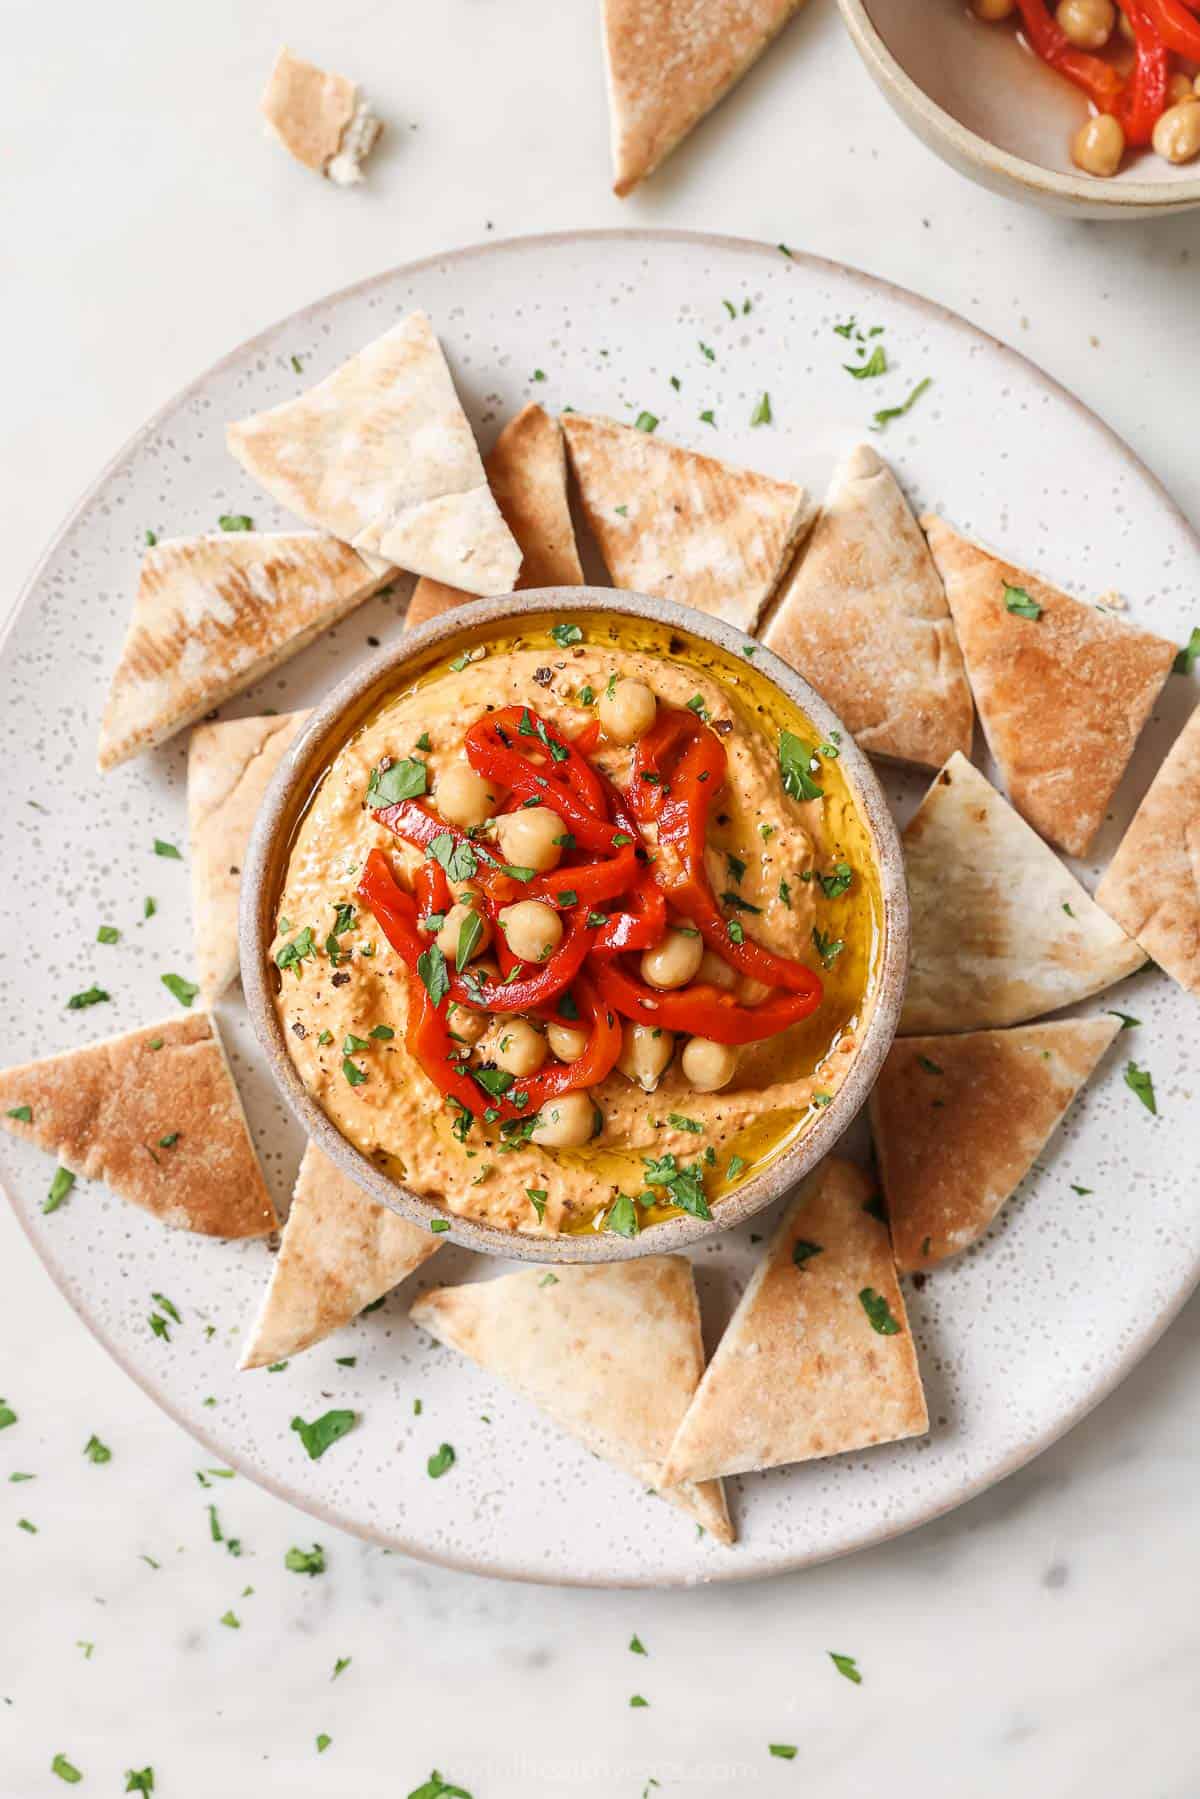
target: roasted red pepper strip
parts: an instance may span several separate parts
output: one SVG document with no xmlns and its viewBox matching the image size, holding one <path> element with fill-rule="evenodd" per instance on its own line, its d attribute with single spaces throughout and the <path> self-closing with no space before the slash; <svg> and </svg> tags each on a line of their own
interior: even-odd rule
<svg viewBox="0 0 1200 1799">
<path fill-rule="evenodd" d="M 523 800 L 535 800 L 557 812 L 581 849 L 610 850 L 619 827 L 608 821 L 605 812 L 605 784 L 574 745 L 568 743 L 528 708 L 509 707 L 478 720 L 466 733 L 465 746 L 469 762 L 476 771 L 500 783 Z M 562 762 L 553 762 L 538 730 L 564 753 Z M 521 722 L 527 718 L 535 735 L 521 734 Z"/>
<path fill-rule="evenodd" d="M 1118 71 L 1103 59 L 1073 47 L 1051 13 L 1045 0 L 1016 0 L 1031 48 L 1045 61 L 1086 93 L 1100 111 L 1110 113 L 1115 111 L 1125 86 Z"/>
<path fill-rule="evenodd" d="M 667 911 L 665 898 L 648 871 L 644 871 L 630 897 L 632 909 L 618 912 L 610 916 L 607 923 L 600 928 L 593 942 L 593 950 L 600 953 L 649 948 L 660 942 L 666 929 Z"/>
<path fill-rule="evenodd" d="M 410 1054 L 438 1089 L 456 1102 L 466 1112 L 477 1115 L 490 1102 L 475 1082 L 471 1080 L 456 1052 L 462 1048 L 450 1036 L 444 1013 L 434 1003 L 415 975 L 409 981 L 409 1020 L 406 1035 L 406 1044 Z"/>
<path fill-rule="evenodd" d="M 500 860 L 490 848 L 438 818 L 415 800 L 404 800 L 376 811 L 374 815 L 379 822 L 410 844 L 427 852 L 436 838 L 449 834 L 456 846 L 469 848 L 475 856 L 476 872 L 469 878 L 497 905 L 509 904 L 522 894 L 522 883 L 504 873 Z"/>
<path fill-rule="evenodd" d="M 1155 124 L 1166 107 L 1169 76 L 1168 54 L 1147 0 L 1121 0 L 1121 5 L 1135 35 L 1135 61 L 1129 80 L 1113 111 L 1122 125 L 1128 144 L 1141 147 L 1150 144 Z"/>
<path fill-rule="evenodd" d="M 656 723 L 639 742 L 633 760 L 630 799 L 639 821 L 657 823 L 659 854 L 653 866 L 654 875 L 672 907 L 695 926 L 711 949 L 736 970 L 771 987 L 781 987 L 790 992 L 808 994 L 815 982 L 819 1004 L 821 981 L 804 963 L 774 953 L 746 936 L 739 942 L 730 936 L 731 922 L 720 913 L 703 864 L 709 811 L 726 775 L 726 755 L 716 735 L 691 711 L 660 706 Z"/>
<path fill-rule="evenodd" d="M 808 991 L 779 994 L 753 1007 L 742 1005 L 727 991 L 699 984 L 674 992 L 658 991 L 629 976 L 615 961 L 597 961 L 592 972 L 602 999 L 623 1016 L 642 1023 L 706 1037 L 723 1044 L 738 1045 L 759 1041 L 774 1035 L 817 1010 L 823 995 L 822 981 L 813 972 L 806 969 L 811 985 Z"/>
<path fill-rule="evenodd" d="M 1200 62 L 1200 25 L 1182 0 L 1142 0 L 1146 13 L 1166 48 L 1194 62 Z"/>
<path fill-rule="evenodd" d="M 589 1032 L 587 1045 L 582 1055 L 575 1062 L 546 1068 L 531 1076 L 519 1080 L 512 1091 L 520 1090 L 528 1096 L 528 1103 L 518 1115 L 526 1116 L 539 1109 L 549 1099 L 564 1093 L 598 1085 L 613 1069 L 621 1052 L 621 1028 L 614 1010 L 601 1002 L 587 977 L 581 975 L 572 988 L 580 1011 L 580 1022 L 587 1024 Z"/>
</svg>

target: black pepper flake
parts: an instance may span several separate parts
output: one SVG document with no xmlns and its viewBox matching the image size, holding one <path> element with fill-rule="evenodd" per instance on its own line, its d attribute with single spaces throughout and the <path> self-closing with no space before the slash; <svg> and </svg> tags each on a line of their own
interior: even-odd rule
<svg viewBox="0 0 1200 1799">
<path fill-rule="evenodd" d="M 339 987 L 349 983 L 351 976 L 346 972 L 339 972 L 332 975 L 332 986 Z"/>
<path fill-rule="evenodd" d="M 553 671 L 548 665 L 536 668 L 533 677 L 534 681 L 544 687 L 549 687 L 553 679 Z"/>
<path fill-rule="evenodd" d="M 730 824 L 730 817 L 725 812 L 717 815 L 716 821 L 718 825 L 724 826 Z"/>
<path fill-rule="evenodd" d="M 684 640 L 676 634 L 672 634 L 669 640 L 668 649 L 670 655 L 676 657 L 683 655 L 687 647 Z"/>
<path fill-rule="evenodd" d="M 230 876 L 240 876 L 240 867 L 236 865 L 231 865 L 229 870 Z"/>
<path fill-rule="evenodd" d="M 911 1276 L 913 1288 L 920 1292 L 925 1286 L 927 1281 L 927 1276 L 924 1272 L 918 1271 Z"/>
<path fill-rule="evenodd" d="M 299 1039 L 303 1040 L 307 1034 L 305 1025 L 301 1021 L 296 1020 L 291 1027 L 293 1032 Z"/>
<path fill-rule="evenodd" d="M 733 723 L 731 720 L 723 719 L 714 722 L 712 727 L 714 731 L 723 736 L 732 732 L 733 728 Z"/>
<path fill-rule="evenodd" d="M 381 640 L 376 636 L 372 635 L 368 635 L 366 639 L 368 646 L 373 647 L 380 647 Z"/>
</svg>

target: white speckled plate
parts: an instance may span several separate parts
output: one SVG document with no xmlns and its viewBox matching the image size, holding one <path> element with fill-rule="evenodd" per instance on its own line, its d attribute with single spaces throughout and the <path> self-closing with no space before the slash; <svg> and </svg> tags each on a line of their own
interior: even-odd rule
<svg viewBox="0 0 1200 1799">
<path fill-rule="evenodd" d="M 936 507 L 1085 594 L 1121 590 L 1135 619 L 1181 640 L 1194 621 L 1200 545 L 1159 486 L 1103 425 L 1020 357 L 941 309 L 847 269 L 737 241 L 628 232 L 500 243 L 399 270 L 318 304 L 243 347 L 177 398 L 121 453 L 71 517 L 27 589 L 0 655 L 0 747 L 6 778 L 0 1001 L 7 1060 L 21 1060 L 155 1019 L 173 1006 L 158 977 L 191 969 L 187 864 L 155 857 L 154 837 L 185 844 L 185 739 L 101 779 L 93 772 L 97 723 L 125 624 L 144 534 L 212 530 L 220 513 L 245 511 L 267 529 L 287 524 L 223 451 L 224 421 L 282 399 L 326 372 L 416 304 L 432 314 L 481 437 L 528 398 L 626 417 L 652 409 L 665 435 L 822 489 L 833 460 L 926 374 L 935 386 L 880 440 L 919 505 Z M 170 1232 L 85 1182 L 52 1216 L 41 1215 L 50 1162 L 5 1137 L 0 1172 L 36 1249 L 99 1339 L 164 1407 L 218 1456 L 317 1515 L 416 1555 L 497 1575 L 579 1583 L 665 1584 L 760 1575 L 843 1553 L 932 1518 L 1009 1472 L 1066 1429 L 1129 1370 L 1180 1307 L 1200 1273 L 1200 1213 L 1193 1194 L 1200 1139 L 1194 1092 L 1197 1006 L 1162 976 L 1146 972 L 1099 1000 L 1138 1015 L 986 1242 L 907 1295 L 934 1421 L 927 1440 L 731 1482 L 741 1544 L 723 1550 L 406 1322 L 408 1291 L 278 1373 L 236 1374 L 235 1349 L 269 1272 L 267 1244 L 229 1246 Z M 406 590 L 376 600 L 225 710 L 228 715 L 309 705 L 376 640 L 400 631 Z M 302 1146 L 263 1069 L 236 992 L 220 1011 L 264 1165 L 282 1202 Z M 1085 880 L 1092 882 L 1196 695 L 1195 682 L 1172 676 Z M 755 1255 L 745 1228 L 706 1245 L 695 1256 L 707 1329 L 714 1340 Z M 891 374 L 864 384 L 842 373 L 849 347 L 831 328 L 850 316 L 885 327 Z M 357 1409 L 360 1426 L 314 1464 L 288 1424 L 334 1405 Z M 1121 1080 L 1130 1052 L 1153 1071 L 1161 1115 L 1155 1121 Z M 146 1325 L 152 1290 L 166 1293 L 182 1316 L 168 1344 Z M 424 1274 L 432 1282 L 494 1271 L 450 1248 Z M 111 1004 L 68 1013 L 66 997 L 96 979 L 112 993 Z M 899 811 L 908 812 L 925 783 L 891 771 L 885 781 Z M 452 1473 L 432 1482 L 425 1460 L 445 1440 L 458 1452 Z M 774 424 L 752 430 L 749 416 L 767 390 Z M 118 946 L 95 943 L 100 922 L 122 929 Z M 159 911 L 141 923 L 145 894 Z"/>
</svg>

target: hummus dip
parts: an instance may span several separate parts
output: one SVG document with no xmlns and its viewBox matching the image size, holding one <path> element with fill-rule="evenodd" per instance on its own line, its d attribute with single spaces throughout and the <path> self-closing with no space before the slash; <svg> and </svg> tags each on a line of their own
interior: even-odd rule
<svg viewBox="0 0 1200 1799">
<path fill-rule="evenodd" d="M 582 626 L 546 617 L 512 635 L 480 634 L 457 655 L 431 664 L 356 724 L 327 766 L 295 831 L 279 901 L 273 954 L 279 973 L 276 1005 L 290 1055 L 307 1088 L 347 1140 L 414 1191 L 458 1215 L 538 1236 L 607 1228 L 629 1234 L 686 1210 L 703 1210 L 764 1167 L 814 1121 L 844 1081 L 870 1013 L 882 926 L 879 884 L 868 831 L 840 768 L 838 753 L 753 665 L 750 643 L 743 662 L 698 639 L 633 619 L 598 620 L 589 614 Z M 380 821 L 380 770 L 423 763 L 421 806 L 437 818 L 440 786 L 448 797 L 463 780 L 465 737 L 475 723 L 515 706 L 565 743 L 587 742 L 587 761 L 629 800 L 638 740 L 618 741 L 636 726 L 649 689 L 651 718 L 686 711 L 716 735 L 728 763 L 724 784 L 711 802 L 702 863 L 731 941 L 755 943 L 806 966 L 821 979 L 821 999 L 808 1016 L 734 1050 L 648 1029 L 635 1053 L 626 1032 L 622 1062 L 591 1089 L 586 1140 L 557 1146 L 485 1120 L 490 1086 L 467 1121 L 421 1066 L 405 1039 L 425 996 L 358 889 L 373 850 L 407 896 L 429 854 Z M 442 998 L 464 1075 L 487 1080 L 516 1040 L 509 1016 L 478 1014 L 460 1040 L 451 1028 L 468 1014 Z M 778 995 L 708 956 L 693 980 L 718 984 L 752 1007 Z M 558 1064 L 527 1028 L 554 1042 L 550 1005 L 519 1026 L 546 1068 Z M 466 833 L 501 861 L 495 821 L 487 820 Z M 657 828 L 643 826 L 636 853 L 647 867 L 658 859 Z M 697 933 L 673 912 L 673 948 L 686 958 Z M 642 951 L 618 958 L 633 979 L 648 980 Z M 444 927 L 432 920 L 448 951 L 458 926 Z M 573 845 L 556 853 L 568 865 L 577 855 Z M 487 940 L 474 951 L 487 969 Z M 496 808 L 517 808 L 498 791 Z"/>
</svg>

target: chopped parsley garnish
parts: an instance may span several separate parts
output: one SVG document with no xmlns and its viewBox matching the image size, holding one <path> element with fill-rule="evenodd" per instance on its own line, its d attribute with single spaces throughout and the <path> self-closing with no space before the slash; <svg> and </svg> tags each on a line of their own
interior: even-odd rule
<svg viewBox="0 0 1200 1799">
<path fill-rule="evenodd" d="M 348 1084 L 352 1087 L 358 1087 L 367 1081 L 367 1074 L 354 1063 L 348 1053 L 343 1055 L 342 1072 Z"/>
<path fill-rule="evenodd" d="M 699 421 L 715 427 L 716 423 L 714 410 L 707 409 L 699 413 Z"/>
<path fill-rule="evenodd" d="M 470 880 L 478 872 L 478 859 L 472 846 L 467 843 L 458 844 L 450 831 L 444 831 L 433 837 L 428 848 L 428 854 L 443 867 L 449 880 L 456 882 Z"/>
<path fill-rule="evenodd" d="M 758 426 L 773 423 L 773 417 L 768 393 L 764 391 L 761 395 L 753 410 L 749 421 L 751 426 Z"/>
<path fill-rule="evenodd" d="M 88 988 L 71 996 L 68 1000 L 66 1009 L 75 1010 L 85 1009 L 93 1005 L 109 1001 L 111 997 L 107 991 L 93 984 Z"/>
<path fill-rule="evenodd" d="M 1139 1067 L 1134 1061 L 1130 1060 L 1127 1064 L 1124 1073 L 1125 1083 L 1151 1114 L 1157 1116 L 1156 1098 L 1151 1074 L 1146 1070 Z"/>
<path fill-rule="evenodd" d="M 905 400 L 897 406 L 882 408 L 874 414 L 872 428 L 877 431 L 883 430 L 892 421 L 908 413 L 918 400 L 932 384 L 932 378 L 926 377 L 915 386 Z"/>
<path fill-rule="evenodd" d="M 112 1457 L 111 1449 L 107 1446 L 93 1433 L 88 1439 L 83 1452 L 89 1461 L 97 1465 L 102 1465 L 111 1461 Z"/>
<path fill-rule="evenodd" d="M 886 373 L 888 366 L 885 350 L 882 344 L 877 343 L 869 358 L 854 364 L 843 365 L 844 370 L 857 380 L 876 378 Z"/>
<path fill-rule="evenodd" d="M 198 985 L 174 973 L 168 973 L 161 976 L 161 982 L 183 1007 L 190 1008 L 200 990 Z"/>
<path fill-rule="evenodd" d="M 157 535 L 155 531 L 151 529 L 146 529 L 144 539 L 146 547 L 156 547 L 158 540 Z"/>
<path fill-rule="evenodd" d="M 558 646 L 564 648 L 581 643 L 583 639 L 583 632 L 581 627 L 574 623 L 565 622 L 551 626 L 550 635 Z"/>
<path fill-rule="evenodd" d="M 634 422 L 634 428 L 638 430 L 649 434 L 655 431 L 660 421 L 658 417 L 648 411 L 642 410 Z"/>
<path fill-rule="evenodd" d="M 772 1743 L 768 1746 L 770 1755 L 778 1759 L 793 1760 L 797 1754 L 797 1749 L 796 1745 Z"/>
<path fill-rule="evenodd" d="M 336 1659 L 331 1677 L 331 1680 L 337 1678 L 345 1669 L 351 1665 L 352 1658 L 348 1657 L 340 1657 Z"/>
<path fill-rule="evenodd" d="M 720 897 L 723 904 L 738 912 L 754 915 L 759 915 L 762 909 L 743 899 L 732 891 L 726 890 L 721 893 Z"/>
<path fill-rule="evenodd" d="M 628 1646 L 630 1652 L 644 1656 L 648 1654 L 639 1637 L 635 1633 L 632 1637 Z"/>
<path fill-rule="evenodd" d="M 626 1238 L 632 1238 L 638 1234 L 639 1226 L 636 1207 L 634 1199 L 627 1194 L 619 1193 L 606 1213 L 603 1229 Z"/>
<path fill-rule="evenodd" d="M 281 971 L 294 967 L 298 979 L 301 974 L 301 964 L 305 959 L 317 957 L 313 928 L 307 925 L 290 941 L 280 946 L 275 955 L 276 964 Z"/>
<path fill-rule="evenodd" d="M 8 1405 L 6 1401 L 0 1400 L 0 1430 L 10 1427 L 17 1422 L 17 1413 Z"/>
<path fill-rule="evenodd" d="M 692 1215 L 705 1220 L 710 1219 L 712 1215 L 703 1187 L 702 1176 L 697 1165 L 681 1166 L 674 1153 L 668 1153 L 658 1158 L 643 1158 L 647 1185 L 665 1190 L 669 1202 Z"/>
<path fill-rule="evenodd" d="M 726 852 L 726 861 L 729 874 L 734 881 L 740 884 L 744 877 L 747 866 L 745 861 L 731 853 Z"/>
<path fill-rule="evenodd" d="M 241 1622 L 233 1611 L 229 1609 L 219 1618 L 219 1623 L 228 1628 L 235 1629 L 241 1629 Z"/>
<path fill-rule="evenodd" d="M 436 1452 L 427 1459 L 427 1472 L 430 1478 L 435 1479 L 441 1478 L 452 1468 L 456 1461 L 456 1454 L 452 1446 L 447 1443 L 442 1443 Z"/>
<path fill-rule="evenodd" d="M 117 928 L 110 925 L 102 925 L 98 928 L 96 941 L 101 944 L 110 945 L 117 943 L 120 939 L 120 932 Z"/>
<path fill-rule="evenodd" d="M 361 1052 L 369 1048 L 368 1042 L 352 1033 L 346 1033 L 342 1046 L 344 1054 L 349 1055 Z"/>
<path fill-rule="evenodd" d="M 701 694 L 697 693 L 687 703 L 687 709 L 691 710 L 704 722 L 709 722 L 710 715 Z"/>
<path fill-rule="evenodd" d="M 153 1794 L 155 1790 L 155 1780 L 153 1766 L 148 1766 L 140 1770 L 126 1770 L 126 1776 L 127 1784 L 124 1790 L 125 1794 L 137 1793 L 148 1794 Z"/>
<path fill-rule="evenodd" d="M 435 942 L 420 954 L 417 963 L 418 974 L 434 1006 L 438 1006 L 449 992 L 449 978 L 445 955 Z"/>
<path fill-rule="evenodd" d="M 155 839 L 153 843 L 153 850 L 156 855 L 163 858 L 181 860 L 182 858 L 180 850 L 174 845 L 161 839 Z"/>
<path fill-rule="evenodd" d="M 530 866 L 509 864 L 505 863 L 501 865 L 504 873 L 510 877 L 524 884 L 532 880 L 538 871 Z"/>
<path fill-rule="evenodd" d="M 790 887 L 786 879 L 781 878 L 778 885 L 778 897 L 784 906 L 790 909 L 791 904 L 790 893 Z"/>
<path fill-rule="evenodd" d="M 431 1772 L 430 1780 L 408 1795 L 408 1799 L 472 1799 L 472 1795 L 460 1787 L 445 1781 L 436 1769 Z"/>
<path fill-rule="evenodd" d="M 629 1703 L 630 1707 L 635 1709 L 648 1708 L 649 1702 L 645 1697 L 639 1694 L 634 1694 L 630 1699 Z"/>
<path fill-rule="evenodd" d="M 532 380 L 536 382 L 543 382 L 547 379 L 544 370 L 538 368 L 533 371 Z"/>
<path fill-rule="evenodd" d="M 745 941 L 745 931 L 739 919 L 734 918 L 726 920 L 726 929 L 729 940 L 736 945 L 742 945 Z"/>
<path fill-rule="evenodd" d="M 156 900 L 150 896 L 146 896 L 143 902 L 143 917 L 148 920 L 156 914 L 157 908 Z"/>
<path fill-rule="evenodd" d="M 863 1677 L 858 1669 L 855 1657 L 834 1652 L 828 1652 L 831 1660 L 839 1673 L 854 1684 L 862 1684 Z"/>
<path fill-rule="evenodd" d="M 707 345 L 702 341 L 698 341 L 698 346 L 704 358 L 710 362 L 715 362 L 715 352 L 711 346 Z"/>
<path fill-rule="evenodd" d="M 1118 1017 L 1121 1021 L 1121 1029 L 1123 1030 L 1140 1027 L 1141 1021 L 1131 1015 L 1115 1009 L 1108 1009 L 1109 1015 Z"/>
<path fill-rule="evenodd" d="M 1004 602 L 1006 610 L 1010 613 L 1034 620 L 1041 618 L 1043 608 L 1023 587 L 1011 585 L 1005 581 L 1004 586 Z"/>
<path fill-rule="evenodd" d="M 537 1189 L 526 1187 L 525 1193 L 534 1209 L 539 1222 L 544 1219 L 548 1194 L 547 1190 Z"/>
<path fill-rule="evenodd" d="M 318 1753 L 322 1753 L 331 1745 L 332 1739 L 327 1733 L 323 1732 L 317 1734 L 315 1741 L 316 1748 Z"/>
<path fill-rule="evenodd" d="M 944 1073 L 943 1067 L 925 1055 L 917 1055 L 918 1064 L 927 1072 L 939 1076 Z"/>
<path fill-rule="evenodd" d="M 51 1771 L 68 1784 L 77 1784 L 83 1779 L 83 1775 L 69 1760 L 64 1754 L 58 1753 L 53 1758 L 51 1764 Z"/>
<path fill-rule="evenodd" d="M 494 1098 L 502 1097 L 514 1086 L 516 1078 L 513 1074 L 503 1069 L 491 1067 L 470 1070 L 472 1077 L 483 1090 Z"/>
<path fill-rule="evenodd" d="M 830 968 L 837 957 L 844 949 L 845 945 L 843 940 L 835 940 L 827 937 L 815 926 L 812 931 L 812 940 L 823 965 L 826 969 Z"/>
<path fill-rule="evenodd" d="M 343 1437 L 355 1427 L 358 1415 L 350 1409 L 334 1409 L 326 1412 L 311 1423 L 296 1415 L 291 1421 L 290 1428 L 297 1432 L 310 1459 L 318 1460 L 331 1445 Z"/>
<path fill-rule="evenodd" d="M 381 1041 L 389 1041 L 394 1038 L 395 1032 L 393 1028 L 383 1024 L 373 1026 L 369 1033 L 370 1038 Z"/>
<path fill-rule="evenodd" d="M 292 1547 L 287 1550 L 284 1560 L 285 1568 L 290 1571 L 311 1576 L 315 1576 L 325 1572 L 326 1566 L 324 1550 L 319 1544 L 314 1544 L 310 1551 L 305 1551 L 297 1547 Z"/>
<path fill-rule="evenodd" d="M 824 791 L 813 778 L 810 767 L 815 759 L 811 746 L 789 731 L 781 729 L 779 743 L 779 761 L 782 783 L 785 793 L 800 802 L 824 798 Z"/>
<path fill-rule="evenodd" d="M 60 1165 L 56 1169 L 46 1198 L 43 1202 L 41 1210 L 43 1214 L 53 1213 L 65 1202 L 75 1185 L 76 1175 Z"/>
<path fill-rule="evenodd" d="M 253 530 L 253 519 L 247 515 L 224 514 L 219 516 L 218 523 L 221 530 L 225 532 L 249 532 Z"/>
<path fill-rule="evenodd" d="M 1070 1183 L 1071 1190 L 1078 1196 L 1091 1196 L 1094 1190 L 1075 1183 Z"/>
<path fill-rule="evenodd" d="M 417 757 L 409 757 L 372 770 L 368 783 L 367 804 L 377 809 L 408 799 L 423 796 L 428 789 L 428 765 Z"/>
<path fill-rule="evenodd" d="M 887 1299 L 870 1287 L 866 1287 L 860 1291 L 858 1296 L 873 1330 L 879 1334 L 887 1336 L 899 1334 L 901 1327 L 892 1313 Z"/>
<path fill-rule="evenodd" d="M 448 1233 L 451 1227 L 448 1220 L 438 1218 L 431 1220 L 430 1227 L 431 1234 L 443 1234 Z"/>
<path fill-rule="evenodd" d="M 803 1267 L 805 1263 L 817 1255 L 823 1253 L 823 1246 L 809 1240 L 797 1239 L 793 1246 L 792 1258 L 794 1264 L 798 1267 Z"/>
<path fill-rule="evenodd" d="M 38 1527 L 33 1524 L 30 1520 L 23 1518 L 17 1519 L 17 1527 L 29 1534 L 38 1534 Z"/>
<path fill-rule="evenodd" d="M 852 884 L 853 872 L 849 863 L 841 862 L 836 864 L 833 874 L 825 875 L 818 873 L 816 878 L 826 898 L 831 899 L 839 897 L 847 891 Z"/>
<path fill-rule="evenodd" d="M 724 1178 L 728 1181 L 735 1179 L 747 1165 L 744 1159 L 737 1154 L 733 1154 L 726 1169 Z"/>
<path fill-rule="evenodd" d="M 694 1134 L 703 1134 L 705 1128 L 702 1123 L 684 1115 L 673 1113 L 668 1113 L 668 1122 L 672 1127 L 678 1130 Z"/>
<path fill-rule="evenodd" d="M 1192 627 L 1188 643 L 1179 649 L 1172 666 L 1173 672 L 1185 675 L 1190 675 L 1200 655 L 1200 627 Z"/>
</svg>

